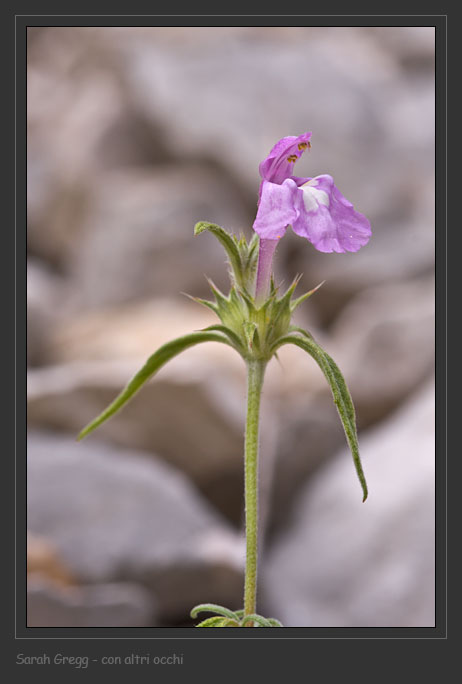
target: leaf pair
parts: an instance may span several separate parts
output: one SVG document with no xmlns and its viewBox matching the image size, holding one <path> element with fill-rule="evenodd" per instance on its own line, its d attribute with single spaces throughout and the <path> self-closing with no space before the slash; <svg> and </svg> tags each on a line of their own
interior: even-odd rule
<svg viewBox="0 0 462 684">
<path fill-rule="evenodd" d="M 218 628 L 227 627 L 240 627 L 239 623 L 234 620 L 220 616 L 214 616 L 204 620 L 195 626 L 198 627 L 214 627 Z"/>
<path fill-rule="evenodd" d="M 357 474 L 363 491 L 363 501 L 367 499 L 368 493 L 367 486 L 360 459 L 354 406 L 344 379 L 338 367 L 331 357 L 317 344 L 309 333 L 301 328 L 291 326 L 291 333 L 280 338 L 271 349 L 274 355 L 280 347 L 286 344 L 296 345 L 311 355 L 320 367 L 328 382 L 341 420 L 352 455 Z M 231 347 L 236 348 L 236 342 L 229 330 L 219 325 L 211 326 L 208 330 L 196 332 L 176 339 L 163 345 L 152 355 L 148 359 L 142 368 L 129 382 L 109 406 L 83 429 L 78 436 L 78 441 L 84 438 L 121 409 L 141 388 L 148 380 L 170 360 L 183 351 L 202 342 L 212 341 L 226 344 Z"/>
<path fill-rule="evenodd" d="M 284 626 L 275 618 L 265 618 L 257 614 L 251 614 L 245 615 L 243 610 L 232 611 L 222 606 L 215 604 L 200 604 L 191 610 L 191 617 L 196 618 L 199 613 L 204 612 L 213 612 L 219 614 L 206 619 L 195 626 L 198 627 L 245 627 L 251 623 L 257 623 L 252 626 L 259 627 L 280 627 Z"/>
</svg>

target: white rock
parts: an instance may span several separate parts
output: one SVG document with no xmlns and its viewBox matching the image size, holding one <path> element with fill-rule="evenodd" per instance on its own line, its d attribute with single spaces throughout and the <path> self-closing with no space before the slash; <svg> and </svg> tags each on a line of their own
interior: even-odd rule
<svg viewBox="0 0 462 684">
<path fill-rule="evenodd" d="M 123 583 L 100 584 L 71 587 L 58 587 L 37 577 L 28 581 L 27 606 L 27 627 L 142 627 L 155 626 L 155 616 L 154 601 L 151 593 L 137 584 Z"/>
<path fill-rule="evenodd" d="M 162 619 L 186 615 L 195 603 L 210 601 L 236 606 L 240 603 L 244 554 L 243 540 L 204 502 L 185 476 L 150 456 L 133 451 L 112 449 L 97 442 L 76 444 L 70 438 L 31 433 L 28 447 L 28 524 L 32 532 L 50 540 L 65 565 L 80 583 L 130 582 L 142 585 L 153 593 Z"/>
<path fill-rule="evenodd" d="M 58 323 L 63 295 L 66 285 L 62 279 L 51 273 L 37 259 L 29 259 L 27 265 L 27 321 L 28 325 L 27 344 L 27 357 L 28 365 L 35 366 L 49 362 L 53 355 L 52 347 L 54 330 Z"/>
<path fill-rule="evenodd" d="M 434 366 L 434 344 L 435 298 L 434 281 L 432 277 L 418 279 L 405 283 L 390 284 L 363 291 L 346 307 L 332 329 L 331 352 L 344 374 L 356 407 L 359 427 L 365 427 L 382 418 L 394 409 L 432 373 Z"/>
<path fill-rule="evenodd" d="M 343 451 L 310 481 L 301 496 L 294 517 L 293 527 L 276 544 L 264 562 L 264 592 L 269 610 L 287 626 L 366 627 L 434 626 L 434 565 L 435 541 L 434 518 L 434 386 L 427 386 L 391 419 L 363 436 L 360 444 L 363 464 L 369 487 L 369 499 L 363 504 L 349 453 Z"/>
<path fill-rule="evenodd" d="M 250 222 L 238 193 L 215 173 L 198 164 L 183 164 L 174 166 L 160 165 L 154 169 L 136 168 L 110 171 L 93 178 L 88 210 L 81 223 L 78 247 L 70 253 L 66 264 L 71 274 L 77 302 L 82 306 L 91 307 L 130 301 L 144 297 L 175 296 L 182 292 L 197 296 L 208 295 L 209 291 L 205 276 L 212 278 L 220 288 L 227 286 L 226 254 L 216 238 L 208 234 L 194 236 L 194 225 L 201 220 L 215 222 L 238 234 L 249 230 Z"/>
</svg>

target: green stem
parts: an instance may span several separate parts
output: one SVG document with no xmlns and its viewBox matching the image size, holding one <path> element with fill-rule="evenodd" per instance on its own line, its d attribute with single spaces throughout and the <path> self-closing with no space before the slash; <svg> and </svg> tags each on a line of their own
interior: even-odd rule
<svg viewBox="0 0 462 684">
<path fill-rule="evenodd" d="M 247 366 L 248 389 L 247 394 L 247 413 L 245 439 L 245 515 L 246 537 L 246 560 L 244 606 L 244 615 L 251 615 L 256 613 L 257 565 L 258 519 L 258 453 L 259 431 L 259 418 L 261 394 L 266 363 L 259 360 L 249 360 Z M 250 621 L 246 626 L 252 627 L 254 622 Z"/>
</svg>

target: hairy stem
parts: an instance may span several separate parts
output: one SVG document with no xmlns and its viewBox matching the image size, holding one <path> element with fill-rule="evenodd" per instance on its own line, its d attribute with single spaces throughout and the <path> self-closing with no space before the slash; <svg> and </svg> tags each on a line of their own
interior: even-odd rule
<svg viewBox="0 0 462 684">
<path fill-rule="evenodd" d="M 261 393 L 266 362 L 257 360 L 249 360 L 247 366 L 248 381 L 246 430 L 245 435 L 245 511 L 246 545 L 245 590 L 244 599 L 244 616 L 256 613 L 257 567 L 258 521 L 258 455 L 259 433 L 259 420 Z M 250 621 L 246 626 L 252 627 L 254 622 Z"/>
</svg>

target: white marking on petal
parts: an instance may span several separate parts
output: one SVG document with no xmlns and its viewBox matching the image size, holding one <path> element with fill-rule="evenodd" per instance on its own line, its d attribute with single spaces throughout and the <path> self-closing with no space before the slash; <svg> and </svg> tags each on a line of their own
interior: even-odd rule
<svg viewBox="0 0 462 684">
<path fill-rule="evenodd" d="M 328 207 L 330 203 L 329 196 L 325 191 L 313 187 L 313 182 L 315 179 L 311 180 L 313 181 L 309 181 L 301 187 L 303 194 L 303 198 L 305 207 L 307 211 L 317 211 L 320 204 Z"/>
</svg>

